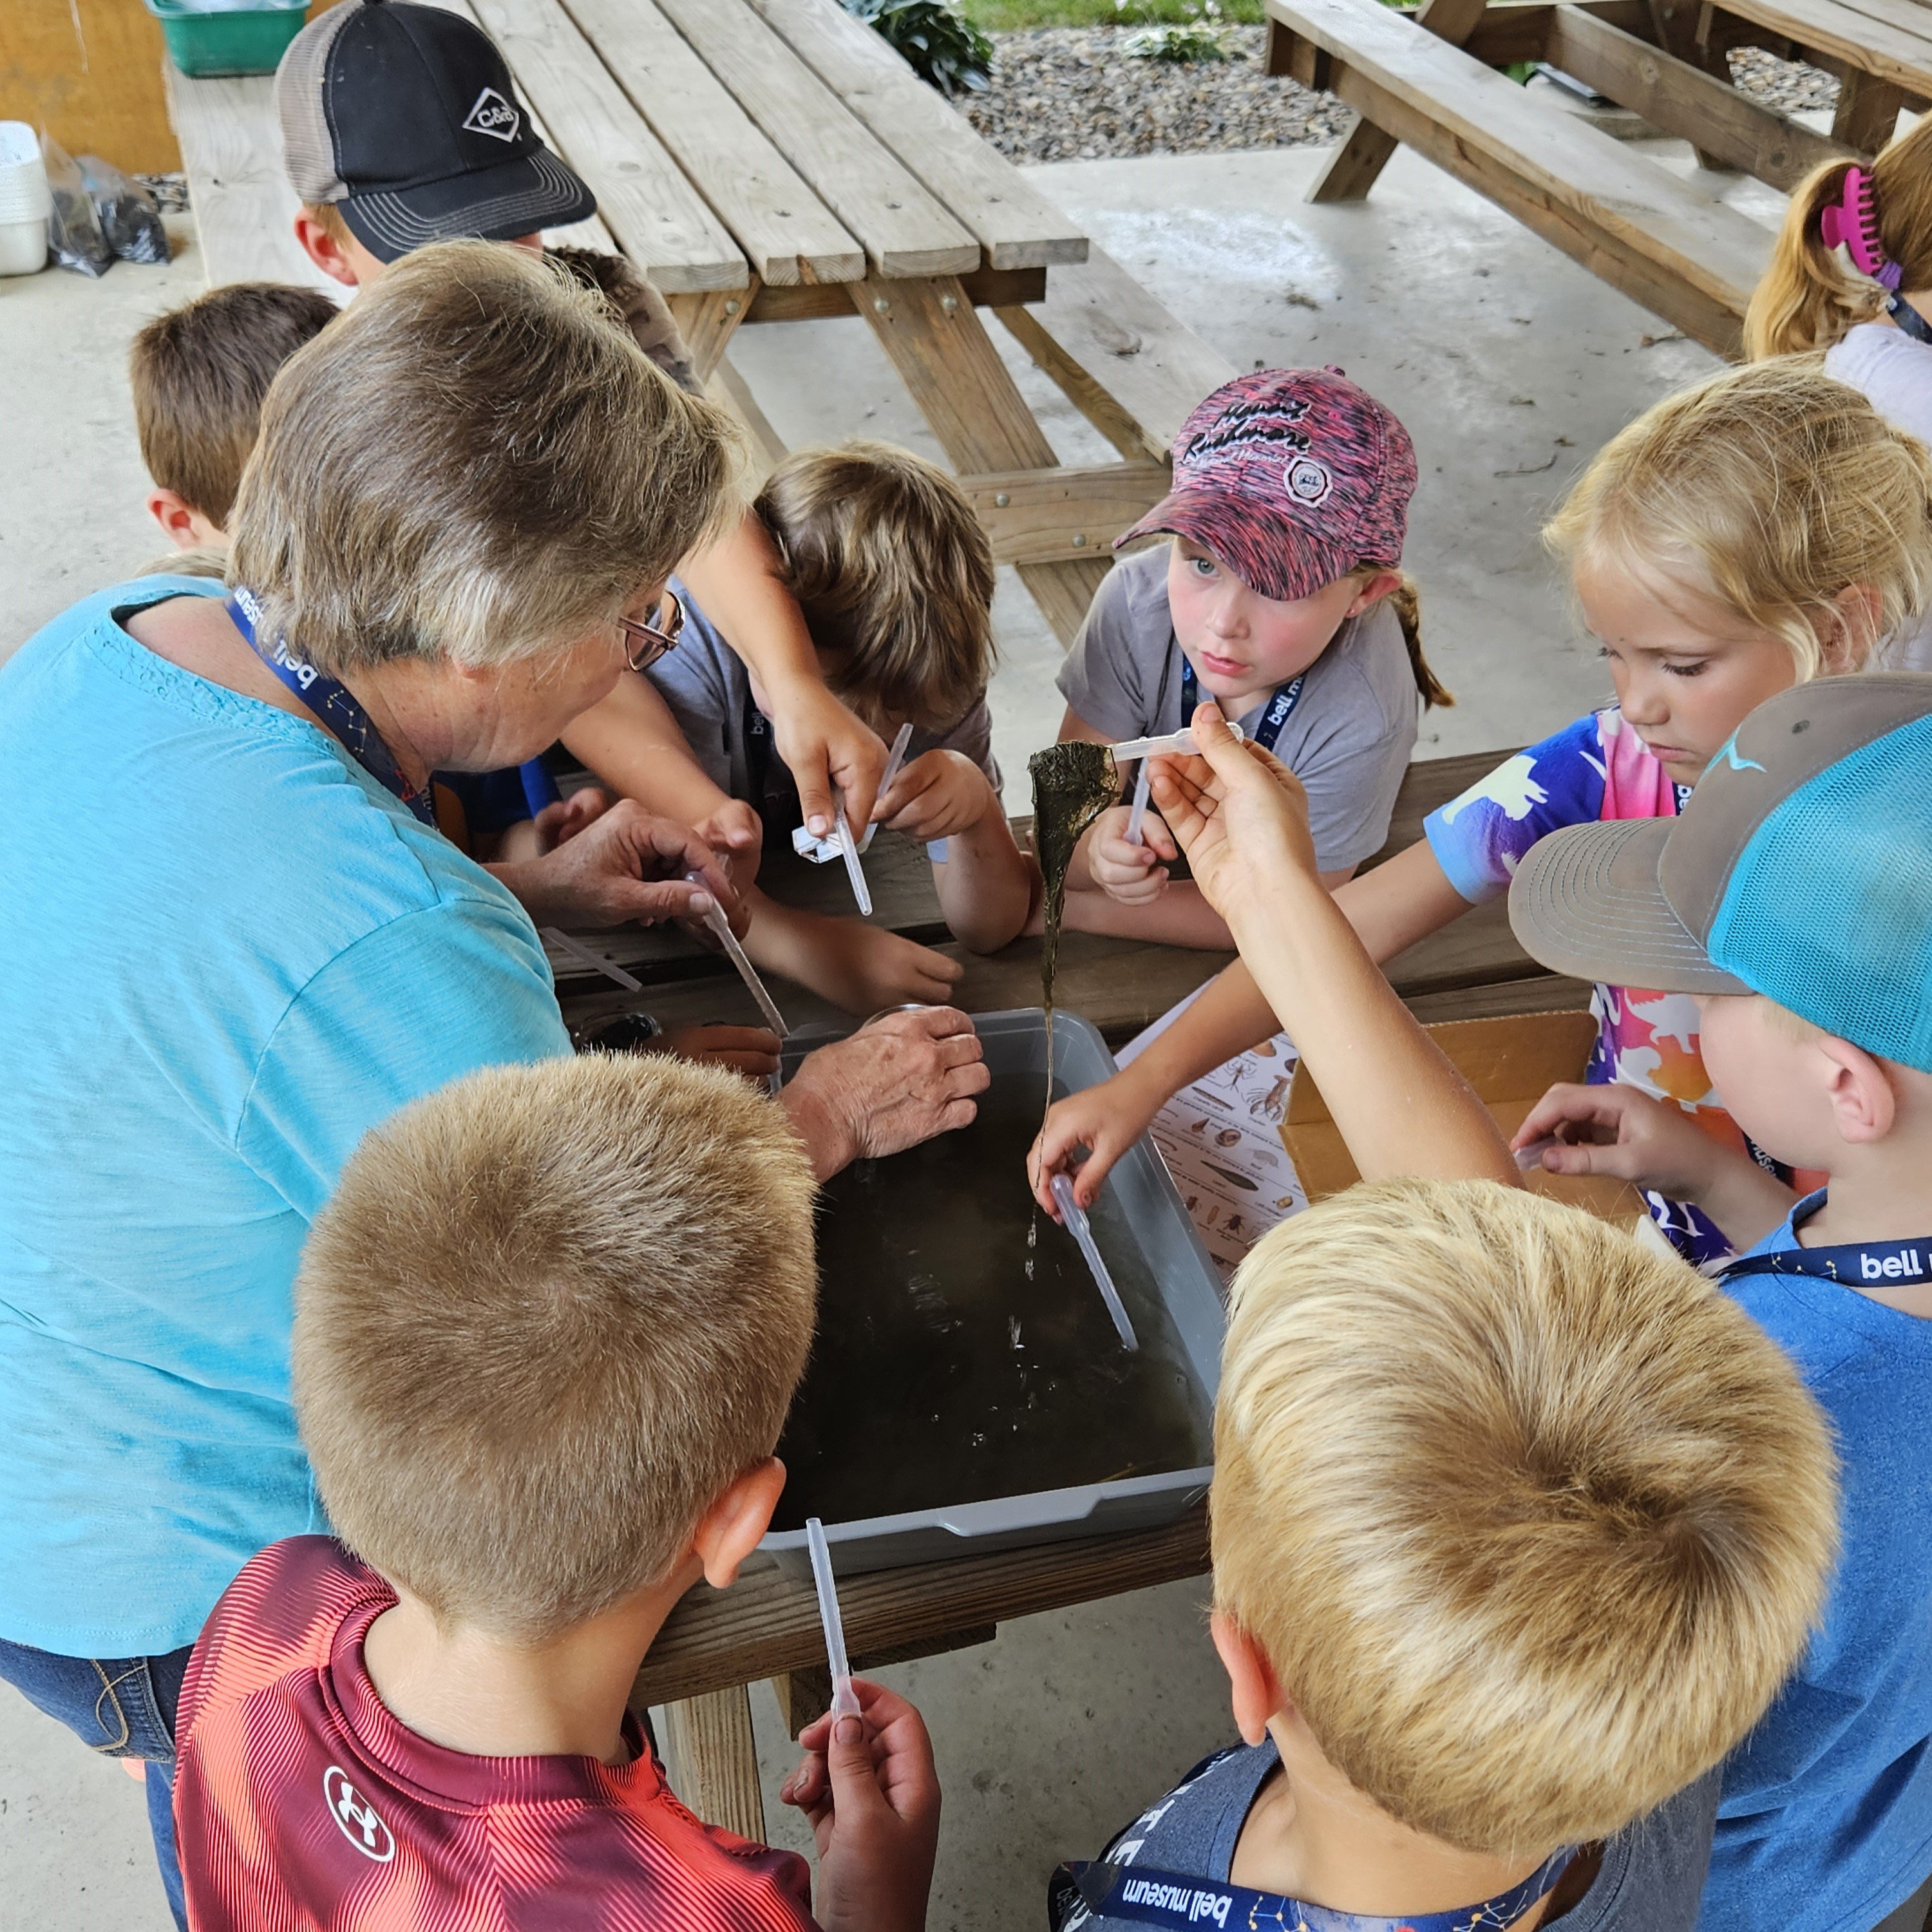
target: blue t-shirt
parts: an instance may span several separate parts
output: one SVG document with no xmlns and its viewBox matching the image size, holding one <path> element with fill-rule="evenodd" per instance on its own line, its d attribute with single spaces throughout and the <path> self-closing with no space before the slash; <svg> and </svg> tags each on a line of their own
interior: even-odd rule
<svg viewBox="0 0 1932 1932">
<path fill-rule="evenodd" d="M 164 1652 L 192 1642 L 222 1589 L 256 1550 L 320 1522 L 289 1397 L 290 1288 L 306 1230 L 361 1135 L 403 1104 L 472 1070 L 569 1051 L 536 932 L 512 896 L 370 778 L 315 724 L 182 670 L 138 645 L 115 614 L 178 596 L 220 595 L 207 580 L 158 578 L 104 591 L 52 620 L 0 670 L 0 1058 L 7 1099 L 0 1109 L 0 1637 L 67 1655 L 114 1657 Z"/>
<path fill-rule="evenodd" d="M 1912 1894 L 1932 1868 L 1932 1324 L 1824 1278 L 1765 1272 L 1726 1282 L 1730 1294 L 1786 1351 L 1832 1424 L 1841 1460 L 1841 1552 L 1822 1630 L 1768 1712 L 1726 1762 L 1712 1867 L 1699 1932 L 1774 1932 L 1800 1922 L 1810 1932 L 1867 1932 Z M 1824 1202 L 1822 1191 L 1800 1201 L 1789 1220 L 1750 1252 L 1758 1254 L 1800 1246 L 1794 1230 Z"/>
<path fill-rule="evenodd" d="M 1710 1773 L 1604 1843 L 1596 1873 L 1582 1898 L 1553 1923 L 1568 1932 L 1691 1932 L 1709 1850 L 1718 1780 Z M 1114 1838 L 1102 1858 L 1226 1885 L 1249 1812 L 1281 1761 L 1272 1739 L 1254 1747 L 1238 1744 L 1203 1762 L 1178 1786 Z M 1072 1888 L 1058 1882 L 1049 1889 L 1048 1924 L 1060 1932 L 1140 1932 L 1135 1922 L 1112 1916 L 1095 1918 Z"/>
</svg>

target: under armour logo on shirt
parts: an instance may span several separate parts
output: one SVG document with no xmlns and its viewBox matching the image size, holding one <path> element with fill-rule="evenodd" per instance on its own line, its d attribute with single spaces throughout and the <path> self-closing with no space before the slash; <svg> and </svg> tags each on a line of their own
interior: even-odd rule
<svg viewBox="0 0 1932 1932">
<path fill-rule="evenodd" d="M 507 143 L 514 142 L 521 125 L 519 111 L 494 86 L 484 86 L 462 124 L 464 129 L 499 139 Z"/>
<path fill-rule="evenodd" d="M 344 1771 L 332 1764 L 325 1772 L 322 1789 L 331 1815 L 348 1842 L 374 1862 L 386 1862 L 393 1858 L 396 1847 L 393 1836 L 380 1816 L 364 1802 Z"/>
</svg>

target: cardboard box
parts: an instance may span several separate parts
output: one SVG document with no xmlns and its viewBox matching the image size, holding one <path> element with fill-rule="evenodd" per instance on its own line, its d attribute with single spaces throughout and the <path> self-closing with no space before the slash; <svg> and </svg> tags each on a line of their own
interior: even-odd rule
<svg viewBox="0 0 1932 1932">
<path fill-rule="evenodd" d="M 1537 1101 L 1554 1083 L 1582 1081 L 1597 1033 L 1596 1019 L 1588 1012 L 1568 1011 L 1442 1022 L 1426 1029 L 1481 1098 L 1506 1138 L 1511 1136 Z M 1310 1202 L 1350 1186 L 1360 1177 L 1317 1085 L 1304 1064 L 1296 1069 L 1281 1132 Z M 1626 1183 L 1599 1178 L 1556 1176 L 1537 1170 L 1525 1177 L 1534 1191 L 1576 1206 L 1623 1227 L 1646 1215 L 1640 1192 Z"/>
</svg>

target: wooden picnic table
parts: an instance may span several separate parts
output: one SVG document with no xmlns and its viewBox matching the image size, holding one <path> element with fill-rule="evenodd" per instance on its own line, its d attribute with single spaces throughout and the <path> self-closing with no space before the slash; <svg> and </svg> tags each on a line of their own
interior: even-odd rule
<svg viewBox="0 0 1932 1932">
<path fill-rule="evenodd" d="M 1786 192 L 1821 160 L 1870 157 L 1892 136 L 1900 109 L 1932 100 L 1932 6 L 1922 0 L 1426 0 L 1406 19 L 1371 0 L 1268 0 L 1269 69 L 1335 92 L 1358 116 L 1310 192 L 1317 202 L 1357 200 L 1367 194 L 1398 143 L 1406 142 L 1608 281 L 1720 354 L 1737 353 L 1744 308 L 1770 256 L 1767 228 L 1726 206 L 1709 183 L 1682 177 L 1582 120 L 1555 99 L 1528 92 L 1493 70 L 1540 62 L 1638 115 L 1660 133 L 1690 141 L 1702 167 L 1743 172 Z M 1742 46 L 1813 62 L 1839 76 L 1840 92 L 1829 135 L 1763 105 L 1732 85 L 1726 56 Z"/>
<path fill-rule="evenodd" d="M 541 133 L 596 194 L 598 217 L 557 238 L 622 251 L 671 301 L 701 374 L 744 421 L 767 465 L 784 448 L 728 353 L 740 326 L 855 314 L 871 328 L 983 518 L 998 562 L 1012 563 L 1062 642 L 1070 641 L 1108 566 L 1111 539 L 1166 491 L 1168 446 L 1192 405 L 1234 372 L 1039 194 L 868 26 L 831 0 L 434 0 L 482 26 L 501 46 Z M 166 85 L 212 283 L 244 278 L 319 281 L 295 242 L 268 78 L 190 80 L 169 68 Z M 1121 454 L 1116 464 L 1063 466 L 981 320 L 988 308 Z"/>
</svg>

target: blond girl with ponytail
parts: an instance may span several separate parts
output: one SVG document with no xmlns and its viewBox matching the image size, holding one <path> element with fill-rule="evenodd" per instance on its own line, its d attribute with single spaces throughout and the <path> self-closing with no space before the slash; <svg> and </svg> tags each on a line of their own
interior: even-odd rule
<svg viewBox="0 0 1932 1932">
<path fill-rule="evenodd" d="M 1426 820 L 1421 841 L 1334 892 L 1372 958 L 1382 962 L 1507 889 L 1518 863 L 1538 838 L 1569 824 L 1674 816 L 1748 712 L 1778 692 L 1815 676 L 1861 670 L 1893 637 L 1916 630 L 1932 606 L 1932 452 L 1812 363 L 1790 358 L 1732 369 L 1654 406 L 1598 454 L 1545 531 L 1550 547 L 1568 567 L 1582 617 L 1600 644 L 1616 700 L 1510 758 Z M 1091 1150 L 1075 1183 L 1082 1205 L 1171 1094 L 1274 1033 L 1277 1024 L 1245 966 L 1238 962 L 1115 1078 L 1054 1106 L 1035 1149 L 1040 1190 L 1082 1145 Z M 1587 1080 L 1624 1082 L 1684 1108 L 1718 1140 L 1744 1147 L 1702 1065 L 1697 1010 L 1685 996 L 1599 986 L 1593 1004 L 1600 1030 Z M 1695 1262 L 1729 1252 L 1725 1235 L 1694 1208 L 1654 1196 L 1651 1211 L 1668 1239 Z"/>
</svg>

